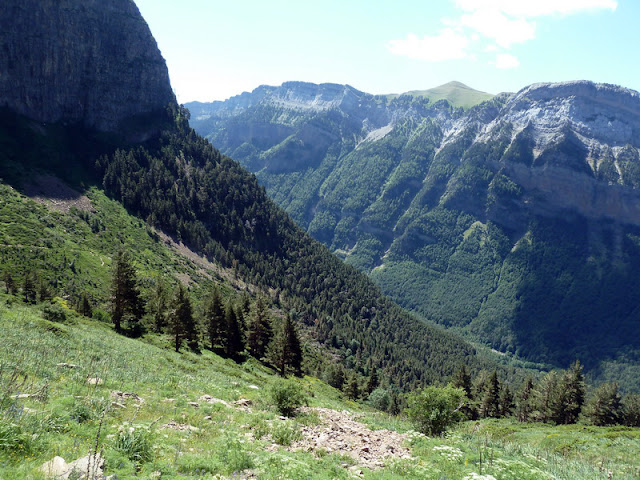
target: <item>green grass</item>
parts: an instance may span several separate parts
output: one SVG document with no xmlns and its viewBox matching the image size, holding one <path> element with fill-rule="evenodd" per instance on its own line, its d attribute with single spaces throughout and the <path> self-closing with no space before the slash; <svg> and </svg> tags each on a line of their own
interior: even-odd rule
<svg viewBox="0 0 640 480">
<path fill-rule="evenodd" d="M 461 83 L 453 81 L 440 86 L 425 90 L 420 90 L 410 91 L 403 94 L 415 97 L 423 97 L 428 98 L 430 102 L 434 103 L 440 100 L 445 99 L 455 107 L 460 107 L 467 109 L 486 101 L 492 99 L 495 95 L 476 90 Z M 400 95 L 389 95 L 390 99 Z"/>
<path fill-rule="evenodd" d="M 14 303 L 12 307 L 5 306 L 10 297 L 0 293 L 0 479 L 40 479 L 39 466 L 59 454 L 69 462 L 96 450 L 104 452 L 107 474 L 117 474 L 119 478 L 164 478 L 229 478 L 250 470 L 261 479 L 354 479 L 349 469 L 355 461 L 330 452 L 289 452 L 282 447 L 265 449 L 273 443 L 286 446 L 297 439 L 303 426 L 322 422 L 318 415 L 308 414 L 281 421 L 267 394 L 278 378 L 269 370 L 252 360 L 239 365 L 208 352 L 175 354 L 167 338 L 156 336 L 135 340 L 116 335 L 108 325 L 75 316 L 64 326 L 41 319 L 38 308 Z M 464 423 L 444 438 L 430 438 L 414 434 L 411 441 L 412 459 L 390 461 L 385 469 L 374 471 L 362 469 L 365 479 L 463 479 L 473 472 L 501 479 L 604 479 L 611 470 L 615 479 L 633 479 L 638 477 L 637 459 L 640 452 L 640 429 L 577 426 L 557 427 L 519 424 L 506 420 Z M 363 422 L 375 429 L 384 428 L 409 433 L 413 427 L 401 418 L 376 413 L 356 403 L 345 401 L 339 392 L 313 377 L 294 380 L 307 395 L 310 405 L 364 413 Z M 230 403 L 244 397 L 252 402 L 250 411 L 198 400 L 206 394 Z M 112 391 L 136 393 L 141 399 L 113 399 Z M 184 425 L 182 430 L 161 427 L 170 423 Z M 101 378 L 100 385 L 89 385 L 86 378 Z M 61 367 L 60 363 L 75 364 L 78 368 Z M 34 395 L 26 398 L 13 398 L 21 393 Z"/>
</svg>

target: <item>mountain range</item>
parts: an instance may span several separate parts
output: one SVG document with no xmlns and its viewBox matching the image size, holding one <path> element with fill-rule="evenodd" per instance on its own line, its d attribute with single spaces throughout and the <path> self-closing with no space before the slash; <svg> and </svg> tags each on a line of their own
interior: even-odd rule
<svg viewBox="0 0 640 480">
<path fill-rule="evenodd" d="M 210 290 L 216 285 L 236 302 L 242 291 L 252 299 L 264 296 L 276 317 L 294 311 L 298 327 L 305 334 L 310 365 L 319 372 L 338 361 L 361 376 L 376 368 L 400 389 L 445 379 L 462 362 L 475 371 L 499 365 L 495 355 L 479 355 L 475 346 L 441 329 L 425 325 L 386 298 L 366 276 L 342 262 L 304 232 L 270 200 L 254 176 L 195 133 L 188 125 L 189 113 L 176 103 L 163 59 L 145 21 L 132 0 L 35 0 L 26 2 L 10 0 L 0 12 L 0 51 L 9 52 L 0 58 L 0 178 L 7 187 L 0 190 L 6 207 L 0 225 L 0 267 L 7 292 L 15 282 L 28 282 L 35 274 L 43 290 L 71 305 L 87 300 L 104 321 L 110 311 L 109 270 L 114 255 L 124 248 L 145 274 L 142 295 L 152 299 L 157 285 L 188 286 L 197 311 L 202 312 Z M 176 247 L 180 259 L 168 260 L 147 244 L 148 238 Z M 105 194 L 138 219 L 121 221 L 110 204 L 101 202 Z M 62 208 L 62 214 L 43 212 L 34 200 Z M 196 264 L 180 272 L 169 265 L 183 263 L 185 257 Z"/>
<path fill-rule="evenodd" d="M 516 93 L 484 97 L 477 91 L 472 102 L 460 102 L 460 92 L 476 92 L 458 82 L 436 89 L 446 94 L 439 99 L 423 95 L 375 96 L 344 85 L 289 82 L 279 87 L 263 86 L 223 102 L 186 104 L 192 113 L 191 125 L 220 149 L 254 172 L 271 197 L 314 237 L 369 276 L 399 304 L 419 314 L 426 322 L 439 324 L 504 353 L 563 367 L 577 357 L 595 373 L 637 379 L 640 348 L 640 281 L 635 273 L 640 265 L 640 97 L 637 92 L 616 86 L 579 81 L 530 85 Z"/>
</svg>

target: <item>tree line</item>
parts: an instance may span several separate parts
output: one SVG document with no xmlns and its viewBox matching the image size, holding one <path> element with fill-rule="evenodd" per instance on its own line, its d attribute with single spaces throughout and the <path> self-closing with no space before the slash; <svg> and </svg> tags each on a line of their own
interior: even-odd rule
<svg viewBox="0 0 640 480">
<path fill-rule="evenodd" d="M 156 333 L 170 335 L 176 352 L 185 346 L 196 352 L 206 347 L 219 355 L 239 362 L 249 355 L 276 368 L 281 375 L 293 374 L 302 376 L 303 352 L 301 341 L 295 323 L 296 312 L 289 312 L 281 323 L 275 326 L 272 317 L 263 299 L 259 296 L 252 307 L 248 297 L 238 306 L 230 300 L 225 303 L 216 286 L 209 292 L 199 312 L 195 309 L 189 292 L 181 282 L 173 292 L 159 281 L 147 305 L 142 299 L 134 266 L 128 253 L 121 250 L 115 255 L 112 270 L 111 302 L 112 306 L 111 318 L 117 332 L 137 336 L 147 327 Z M 148 321 L 146 326 L 141 322 L 146 310 Z"/>
<path fill-rule="evenodd" d="M 512 417 L 521 422 L 539 422 L 561 425 L 575 424 L 580 421 L 599 426 L 622 425 L 640 427 L 640 394 L 630 394 L 623 398 L 616 383 L 603 384 L 589 392 L 583 373 L 583 367 L 578 360 L 567 369 L 551 371 L 537 381 L 530 377 L 525 380 L 518 391 L 514 393 L 506 383 L 501 382 L 495 369 L 491 374 L 485 371 L 473 378 L 464 364 L 459 366 L 446 387 L 432 387 L 409 395 L 409 414 L 430 433 L 441 433 L 446 424 L 457 420 Z"/>
</svg>

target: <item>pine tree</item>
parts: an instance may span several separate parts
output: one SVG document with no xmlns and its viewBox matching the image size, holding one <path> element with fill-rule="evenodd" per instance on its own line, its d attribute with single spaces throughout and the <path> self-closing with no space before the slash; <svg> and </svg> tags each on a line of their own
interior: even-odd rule
<svg viewBox="0 0 640 480">
<path fill-rule="evenodd" d="M 605 426 L 621 424 L 624 419 L 624 411 L 619 392 L 617 383 L 612 383 L 602 385 L 596 390 L 588 403 L 585 407 L 585 415 L 593 425 L 600 426 Z"/>
<path fill-rule="evenodd" d="M 344 388 L 344 392 L 347 397 L 352 400 L 357 400 L 360 395 L 360 390 L 357 376 L 354 372 L 349 378 Z"/>
<path fill-rule="evenodd" d="M 136 273 L 131 261 L 130 256 L 125 251 L 121 250 L 115 255 L 113 260 L 112 283 L 112 320 L 115 326 L 116 332 L 123 332 L 122 321 L 126 322 L 127 328 L 133 333 L 137 333 L 140 319 L 144 313 L 144 309 L 137 282 Z"/>
<path fill-rule="evenodd" d="M 367 395 L 370 395 L 379 385 L 379 378 L 377 373 L 377 369 L 374 367 L 371 368 L 371 373 L 368 379 L 365 391 Z"/>
<path fill-rule="evenodd" d="M 9 271 L 5 271 L 3 275 L 3 280 L 5 284 L 5 293 L 8 294 L 14 294 L 16 291 L 16 285 L 14 280 L 13 277 Z"/>
<path fill-rule="evenodd" d="M 174 336 L 175 350 L 178 353 L 182 345 L 183 341 L 187 341 L 189 346 L 193 349 L 198 349 L 196 328 L 191 301 L 189 295 L 184 286 L 180 284 L 174 300 L 174 304 L 172 314 L 170 318 L 170 332 Z"/>
<path fill-rule="evenodd" d="M 481 417 L 485 418 L 492 417 L 496 418 L 500 416 L 500 384 L 498 379 L 496 370 L 490 375 L 490 376 L 486 384 L 479 411 Z"/>
<path fill-rule="evenodd" d="M 255 313 L 250 322 L 247 341 L 250 354 L 257 359 L 261 359 L 266 355 L 267 349 L 273 336 L 273 332 L 264 302 L 262 298 L 258 297 L 255 308 Z"/>
<path fill-rule="evenodd" d="M 154 332 L 159 333 L 163 333 L 167 326 L 168 302 L 167 293 L 167 288 L 162 281 L 158 280 L 150 302 L 150 313 L 152 316 L 152 327 Z"/>
<path fill-rule="evenodd" d="M 289 314 L 285 319 L 281 334 L 278 338 L 275 347 L 275 362 L 279 369 L 280 375 L 285 376 L 288 371 L 292 371 L 297 376 L 302 376 L 302 363 L 303 357 L 301 344 L 292 319 L 292 314 Z"/>
<path fill-rule="evenodd" d="M 507 417 L 511 415 L 515 406 L 514 403 L 514 398 L 512 393 L 508 385 L 506 385 L 501 388 L 499 403 L 499 417 Z"/>
<path fill-rule="evenodd" d="M 640 394 L 629 394 L 625 396 L 623 401 L 624 413 L 624 425 L 631 427 L 640 427 Z"/>
<path fill-rule="evenodd" d="M 535 393 L 535 409 L 534 416 L 537 421 L 546 422 L 552 422 L 557 415 L 558 407 L 561 403 L 559 396 L 559 387 L 558 373 L 555 371 L 550 371 L 539 383 Z"/>
<path fill-rule="evenodd" d="M 78 303 L 78 312 L 82 315 L 91 319 L 93 311 L 89 297 L 87 293 L 84 291 Z"/>
<path fill-rule="evenodd" d="M 38 296 L 41 302 L 45 302 L 46 301 L 51 300 L 52 296 L 50 288 L 48 283 L 44 278 L 40 278 L 38 281 Z"/>
<path fill-rule="evenodd" d="M 29 271 L 25 273 L 23 285 L 23 290 L 24 302 L 34 304 L 36 303 L 36 288 L 34 279 L 34 275 Z"/>
<path fill-rule="evenodd" d="M 466 365 L 462 362 L 456 369 L 454 373 L 451 378 L 451 384 L 455 387 L 463 389 L 467 398 L 472 400 L 472 389 L 471 376 L 467 369 Z"/>
<path fill-rule="evenodd" d="M 560 387 L 561 391 L 561 406 L 559 414 L 558 423 L 567 424 L 575 424 L 578 420 L 580 414 L 584 403 L 586 390 L 583 372 L 583 367 L 577 359 L 576 362 L 567 370 L 563 376 Z"/>
<path fill-rule="evenodd" d="M 237 316 L 234 307 L 230 304 L 228 304 L 226 309 L 225 320 L 226 320 L 225 339 L 225 353 L 227 357 L 237 360 L 242 352 L 244 351 L 244 344 Z"/>
<path fill-rule="evenodd" d="M 340 364 L 331 364 L 326 371 L 325 378 L 328 384 L 337 389 L 342 390 L 345 382 L 345 378 L 344 367 Z"/>
<path fill-rule="evenodd" d="M 224 349 L 227 332 L 227 322 L 220 294 L 216 287 L 213 291 L 205 311 L 205 323 L 207 331 L 210 348 L 215 351 L 221 354 Z"/>
<path fill-rule="evenodd" d="M 516 413 L 519 422 L 529 422 L 532 418 L 532 414 L 534 410 L 534 384 L 532 378 L 528 376 L 519 395 Z"/>
</svg>

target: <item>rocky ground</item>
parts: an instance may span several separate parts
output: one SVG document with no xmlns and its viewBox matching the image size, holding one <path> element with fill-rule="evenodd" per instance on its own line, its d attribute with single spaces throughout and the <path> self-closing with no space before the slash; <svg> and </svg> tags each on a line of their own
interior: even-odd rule
<svg viewBox="0 0 640 480">
<path fill-rule="evenodd" d="M 411 458 L 410 451 L 407 447 L 408 435 L 386 430 L 372 430 L 367 426 L 357 420 L 358 416 L 346 411 L 339 411 L 323 408 L 307 408 L 303 411 L 317 414 L 321 421 L 318 425 L 304 426 L 301 430 L 301 439 L 286 448 L 273 444 L 270 449 L 285 448 L 293 451 L 298 450 L 317 452 L 335 453 L 352 457 L 357 466 L 372 469 L 381 468 L 390 460 L 396 458 Z"/>
</svg>

